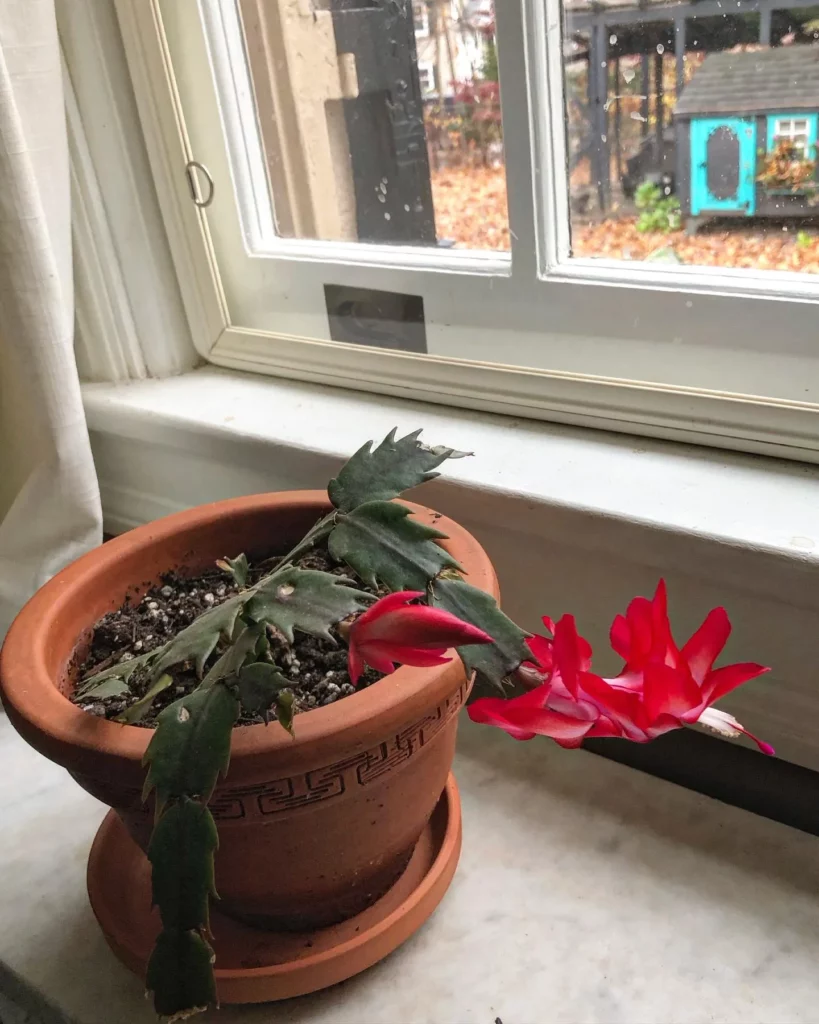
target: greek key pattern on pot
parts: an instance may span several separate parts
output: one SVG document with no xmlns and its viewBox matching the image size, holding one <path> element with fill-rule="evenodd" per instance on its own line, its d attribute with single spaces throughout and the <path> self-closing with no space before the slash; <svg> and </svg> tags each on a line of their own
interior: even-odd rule
<svg viewBox="0 0 819 1024">
<path fill-rule="evenodd" d="M 256 816 L 266 816 L 294 809 L 342 795 L 351 786 L 367 786 L 409 759 L 428 743 L 458 712 L 465 702 L 468 689 L 466 681 L 455 694 L 422 719 L 372 749 L 307 773 L 257 785 L 227 790 L 217 794 L 210 804 L 210 809 L 216 821 L 227 821 Z"/>
</svg>

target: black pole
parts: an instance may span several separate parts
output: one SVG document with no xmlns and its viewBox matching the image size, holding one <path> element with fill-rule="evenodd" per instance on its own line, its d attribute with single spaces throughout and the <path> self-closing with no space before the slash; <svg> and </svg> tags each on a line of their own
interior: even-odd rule
<svg viewBox="0 0 819 1024">
<path fill-rule="evenodd" d="M 614 86 L 613 89 L 614 102 L 615 106 L 614 111 L 614 132 L 615 162 L 618 186 L 622 181 L 623 173 L 621 146 L 621 116 L 620 83 L 620 61 L 619 56 L 614 58 L 613 67 Z"/>
<path fill-rule="evenodd" d="M 655 55 L 654 65 L 655 73 L 655 104 L 656 126 L 656 150 L 655 157 L 658 162 L 661 160 L 663 136 L 663 54 L 658 51 Z"/>
<path fill-rule="evenodd" d="M 676 96 L 679 97 L 684 85 L 685 56 L 686 42 L 686 19 L 683 17 L 677 17 L 674 22 L 675 34 L 676 76 Z"/>
<path fill-rule="evenodd" d="M 646 52 L 641 55 L 640 87 L 642 95 L 641 104 L 641 136 L 643 139 L 647 137 L 649 129 L 649 100 L 651 87 L 650 82 L 650 69 L 649 56 Z"/>
</svg>

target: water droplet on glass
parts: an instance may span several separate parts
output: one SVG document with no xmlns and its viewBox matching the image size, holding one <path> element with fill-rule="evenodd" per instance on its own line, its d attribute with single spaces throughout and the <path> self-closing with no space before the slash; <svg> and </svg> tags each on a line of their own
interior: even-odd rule
<svg viewBox="0 0 819 1024">
<path fill-rule="evenodd" d="M 379 192 L 377 195 L 379 202 L 384 203 L 386 202 L 386 198 L 383 194 Z"/>
<path fill-rule="evenodd" d="M 665 48 L 663 44 L 657 44 L 656 49 L 658 54 L 662 55 L 664 52 Z"/>
<path fill-rule="evenodd" d="M 688 308 L 692 308 L 693 304 L 694 303 L 690 300 L 687 300 L 686 303 L 686 307 Z"/>
<path fill-rule="evenodd" d="M 631 69 L 625 69 L 623 72 L 623 76 L 624 80 L 627 84 L 634 80 L 636 76 L 636 72 Z"/>
<path fill-rule="evenodd" d="M 404 204 L 404 208 L 405 212 L 410 212 L 410 205 L 408 204 Z"/>
<path fill-rule="evenodd" d="M 391 220 L 391 215 L 389 212 L 385 212 L 384 215 L 384 219 L 388 221 Z"/>
<path fill-rule="evenodd" d="M 631 119 L 642 122 L 646 122 L 647 118 L 640 113 L 633 110 L 630 114 Z"/>
<path fill-rule="evenodd" d="M 617 34 L 614 34 L 610 35 L 609 40 L 610 45 L 614 46 L 617 42 Z"/>
<path fill-rule="evenodd" d="M 604 68 L 607 66 L 607 62 L 604 60 L 605 61 L 601 61 L 601 67 Z"/>
<path fill-rule="evenodd" d="M 607 139 L 607 135 L 606 134 L 602 134 L 601 137 L 601 141 L 604 143 L 606 143 Z"/>
</svg>

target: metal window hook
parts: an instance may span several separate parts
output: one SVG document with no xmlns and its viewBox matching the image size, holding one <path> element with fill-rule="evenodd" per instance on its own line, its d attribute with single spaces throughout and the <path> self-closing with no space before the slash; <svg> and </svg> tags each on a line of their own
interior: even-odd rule
<svg viewBox="0 0 819 1024">
<path fill-rule="evenodd" d="M 191 159 L 185 166 L 186 175 L 192 200 L 199 208 L 206 208 L 212 203 L 214 196 L 214 181 L 208 169 L 200 162 Z M 206 192 L 202 193 L 199 186 L 199 179 L 196 170 L 203 176 L 207 185 Z"/>
</svg>

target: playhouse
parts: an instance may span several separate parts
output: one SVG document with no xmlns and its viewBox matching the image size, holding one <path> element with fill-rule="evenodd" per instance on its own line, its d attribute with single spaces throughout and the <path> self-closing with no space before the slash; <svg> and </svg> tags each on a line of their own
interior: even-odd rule
<svg viewBox="0 0 819 1024">
<path fill-rule="evenodd" d="M 712 216 L 819 216 L 819 182 L 815 170 L 819 97 L 819 45 L 795 45 L 748 52 L 724 52 L 709 54 L 682 91 L 674 111 L 677 157 L 677 189 L 684 217 L 696 226 L 697 218 Z"/>
</svg>

